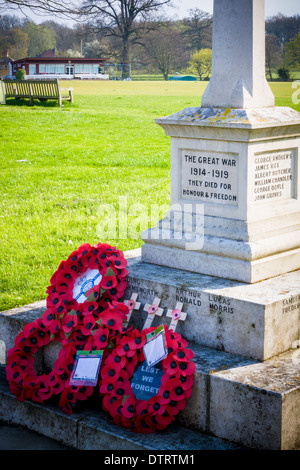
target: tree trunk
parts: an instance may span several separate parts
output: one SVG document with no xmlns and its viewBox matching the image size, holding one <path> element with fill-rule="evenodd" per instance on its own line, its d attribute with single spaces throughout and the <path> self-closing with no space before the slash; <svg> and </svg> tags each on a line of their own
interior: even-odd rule
<svg viewBox="0 0 300 470">
<path fill-rule="evenodd" d="M 130 66 L 129 47 L 129 36 L 124 34 L 123 39 L 122 58 L 122 80 L 125 80 L 131 78 L 130 75 Z"/>
</svg>

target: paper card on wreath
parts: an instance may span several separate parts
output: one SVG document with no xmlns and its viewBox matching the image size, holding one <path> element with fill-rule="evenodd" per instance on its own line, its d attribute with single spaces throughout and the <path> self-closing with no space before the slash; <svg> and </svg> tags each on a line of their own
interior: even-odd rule
<svg viewBox="0 0 300 470">
<path fill-rule="evenodd" d="M 150 333 L 145 336 L 147 341 L 143 348 L 144 353 L 148 366 L 153 366 L 167 357 L 168 353 L 166 342 L 164 326 L 160 324 L 160 326 Z"/>
<path fill-rule="evenodd" d="M 98 377 L 101 363 L 103 355 L 103 350 L 97 350 L 93 351 L 78 351 L 76 355 L 74 366 L 73 370 L 71 375 L 69 384 L 77 386 L 96 386 L 98 381 Z"/>
<path fill-rule="evenodd" d="M 84 303 L 87 299 L 87 292 L 95 286 L 97 286 L 101 282 L 102 276 L 97 269 L 87 269 L 87 271 L 77 278 L 75 281 L 73 289 L 73 296 L 75 300 L 79 303 Z"/>
</svg>

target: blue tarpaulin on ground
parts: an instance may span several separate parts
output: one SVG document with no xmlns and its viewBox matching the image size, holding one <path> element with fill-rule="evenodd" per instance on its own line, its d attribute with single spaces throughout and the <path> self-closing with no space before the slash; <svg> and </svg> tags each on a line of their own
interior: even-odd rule
<svg viewBox="0 0 300 470">
<path fill-rule="evenodd" d="M 181 76 L 177 75 L 179 76 L 173 76 L 169 78 L 169 80 L 173 80 L 190 81 L 197 81 L 197 79 L 195 77 L 187 75 L 185 76 Z"/>
</svg>

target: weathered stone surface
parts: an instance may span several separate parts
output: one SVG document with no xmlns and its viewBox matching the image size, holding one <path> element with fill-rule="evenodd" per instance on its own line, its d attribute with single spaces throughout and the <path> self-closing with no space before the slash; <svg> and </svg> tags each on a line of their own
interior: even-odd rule
<svg viewBox="0 0 300 470">
<path fill-rule="evenodd" d="M 300 443 L 300 350 L 281 355 L 266 362 L 214 372 L 211 377 L 210 391 L 211 395 L 210 420 L 210 428 L 211 432 L 225 438 L 229 436 L 233 440 L 258 449 L 283 450 L 299 449 Z"/>
</svg>

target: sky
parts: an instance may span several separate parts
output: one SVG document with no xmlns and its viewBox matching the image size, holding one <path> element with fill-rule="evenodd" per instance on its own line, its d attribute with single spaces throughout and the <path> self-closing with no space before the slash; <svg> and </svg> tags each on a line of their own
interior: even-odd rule
<svg viewBox="0 0 300 470">
<path fill-rule="evenodd" d="M 296 14 L 300 14 L 300 4 L 299 0 L 265 0 L 265 9 L 266 17 L 273 16 L 280 12 L 281 13 L 287 16 L 292 16 Z M 178 18 L 186 16 L 188 14 L 188 10 L 191 9 L 198 8 L 209 13 L 213 13 L 213 0 L 172 0 L 176 6 L 176 10 Z"/>
<path fill-rule="evenodd" d="M 179 19 L 184 17 L 189 16 L 189 10 L 191 9 L 198 8 L 209 13 L 213 14 L 213 0 L 173 0 L 174 8 L 167 8 L 168 16 L 169 16 L 175 19 Z M 292 16 L 300 13 L 300 4 L 299 0 L 265 0 L 265 10 L 266 18 L 281 13 L 287 16 Z M 37 16 L 28 10 L 28 17 L 32 19 L 35 23 L 40 23 L 48 19 L 53 19 L 56 21 L 69 24 L 70 22 L 65 19 L 61 19 L 51 16 L 52 17 L 40 14 Z M 16 12 L 8 9 L 7 14 L 16 14 Z"/>
</svg>

